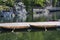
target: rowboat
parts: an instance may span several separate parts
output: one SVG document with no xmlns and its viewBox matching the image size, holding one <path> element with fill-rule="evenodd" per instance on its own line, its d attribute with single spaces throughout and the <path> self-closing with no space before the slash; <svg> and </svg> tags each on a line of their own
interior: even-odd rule
<svg viewBox="0 0 60 40">
<path fill-rule="evenodd" d="M 60 22 L 58 20 L 57 22 L 55 21 L 51 22 L 21 22 L 17 23 L 19 22 L 13 23 L 0 23 L 0 28 L 4 28 L 13 29 L 20 29 L 32 27 L 30 26 L 33 25 L 32 28 L 33 26 L 36 27 L 40 27 L 38 28 L 43 27 L 47 28 L 51 27 L 55 27 L 60 26 Z"/>
</svg>

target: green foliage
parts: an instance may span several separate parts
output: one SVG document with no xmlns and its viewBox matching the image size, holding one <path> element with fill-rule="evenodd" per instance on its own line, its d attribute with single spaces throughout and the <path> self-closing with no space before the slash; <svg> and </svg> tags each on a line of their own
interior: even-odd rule
<svg viewBox="0 0 60 40">
<path fill-rule="evenodd" d="M 15 0 L 9 0 L 3 1 L 5 0 L 0 0 L 0 5 L 5 5 L 10 6 L 14 6 L 14 4 Z"/>
<path fill-rule="evenodd" d="M 44 4 L 45 0 L 34 0 L 34 3 L 37 4 L 41 5 L 41 7 L 44 7 L 46 5 Z"/>
<path fill-rule="evenodd" d="M 45 3 L 44 5 L 45 0 L 23 0 L 23 1 L 26 6 L 34 4 L 32 5 L 37 4 L 41 5 L 41 7 L 44 7 Z M 33 3 L 32 4 L 32 2 L 33 2 Z"/>
<path fill-rule="evenodd" d="M 31 5 L 31 0 L 22 0 L 26 6 Z"/>
<path fill-rule="evenodd" d="M 59 0 L 53 0 L 53 4 L 52 2 L 53 6 L 56 6 L 58 1 Z"/>
<path fill-rule="evenodd" d="M 9 10 L 11 8 L 9 7 L 4 5 L 0 5 L 0 10 Z"/>
<path fill-rule="evenodd" d="M 4 3 L 6 3 L 6 5 L 10 6 L 14 6 L 14 2 L 16 1 L 13 0 L 8 0 Z"/>
<path fill-rule="evenodd" d="M 3 5 L 5 3 L 1 0 L 0 1 L 0 5 Z"/>
<path fill-rule="evenodd" d="M 9 8 L 14 6 L 15 2 L 15 0 L 0 0 L 0 10 L 9 10 Z"/>
</svg>

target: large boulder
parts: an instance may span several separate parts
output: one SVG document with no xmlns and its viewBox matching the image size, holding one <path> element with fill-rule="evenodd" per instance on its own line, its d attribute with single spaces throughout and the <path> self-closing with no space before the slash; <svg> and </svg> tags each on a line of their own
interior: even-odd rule
<svg viewBox="0 0 60 40">
<path fill-rule="evenodd" d="M 20 2 L 14 5 L 15 9 L 15 12 L 16 18 L 15 18 L 17 22 L 22 22 L 26 21 L 27 14 L 26 16 L 27 12 L 25 9 L 25 7 L 24 3 Z"/>
<path fill-rule="evenodd" d="M 7 22 L 8 21 L 9 22 L 13 20 L 14 16 L 14 15 L 13 11 L 0 11 L 0 20 L 4 21 L 2 22 Z"/>
</svg>

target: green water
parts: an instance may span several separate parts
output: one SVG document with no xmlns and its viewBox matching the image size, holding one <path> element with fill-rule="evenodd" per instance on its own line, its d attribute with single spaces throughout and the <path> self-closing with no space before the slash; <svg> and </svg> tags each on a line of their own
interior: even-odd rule
<svg viewBox="0 0 60 40">
<path fill-rule="evenodd" d="M 5 33 L 0 33 L 0 40 L 60 40 L 60 31 L 49 31 L 45 32 L 44 30 L 44 32 L 40 31 L 41 32 L 17 32 L 13 33 L 11 32 L 7 33 L 9 32 Z"/>
</svg>

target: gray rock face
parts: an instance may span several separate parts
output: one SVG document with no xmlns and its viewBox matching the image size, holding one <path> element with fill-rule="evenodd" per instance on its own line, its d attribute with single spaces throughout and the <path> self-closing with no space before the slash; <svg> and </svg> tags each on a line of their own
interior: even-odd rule
<svg viewBox="0 0 60 40">
<path fill-rule="evenodd" d="M 4 22 L 7 21 L 9 22 L 13 20 L 14 16 L 14 15 L 13 11 L 2 11 L 4 10 L 0 11 L 0 21 Z"/>
<path fill-rule="evenodd" d="M 22 22 L 26 21 L 27 14 L 26 16 L 27 12 L 25 9 L 25 5 L 21 2 L 20 2 L 18 3 L 15 5 L 14 4 L 15 9 L 16 21 L 18 22 Z"/>
<path fill-rule="evenodd" d="M 18 3 L 14 5 L 15 10 L 13 10 L 13 8 L 10 9 L 6 11 L 5 10 L 1 10 L 0 13 L 0 22 L 8 22 L 6 21 L 10 22 L 14 22 L 12 21 L 17 22 L 25 22 L 26 20 L 27 14 L 26 16 L 27 12 L 25 9 L 25 5 L 21 2 Z"/>
</svg>

